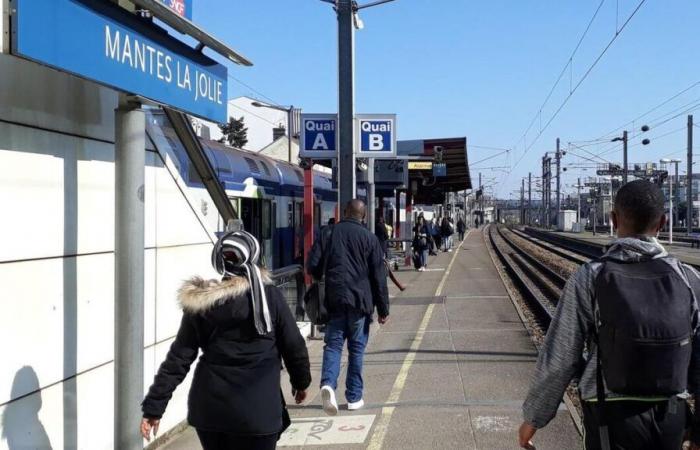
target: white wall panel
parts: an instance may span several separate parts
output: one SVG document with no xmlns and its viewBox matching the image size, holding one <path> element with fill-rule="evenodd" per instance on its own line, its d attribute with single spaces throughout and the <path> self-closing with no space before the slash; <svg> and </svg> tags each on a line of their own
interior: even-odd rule
<svg viewBox="0 0 700 450">
<path fill-rule="evenodd" d="M 115 91 L 61 72 L 9 55 L 0 54 L 0 73 L 2 77 L 0 84 L 0 119 L 24 124 L 113 142 L 114 138 L 114 110 L 117 106 L 118 97 Z"/>
<path fill-rule="evenodd" d="M 113 250 L 114 242 L 114 170 L 112 145 L 46 132 L 39 132 L 31 128 L 0 123 L 0 203 L 16 220 L 7 221 L 0 236 L 0 260 L 14 260 Z"/>
<path fill-rule="evenodd" d="M 182 285 L 183 281 L 195 275 L 210 278 L 219 277 L 211 267 L 210 258 L 212 248 L 211 244 L 166 248 L 157 249 L 156 302 L 156 341 L 167 339 L 175 335 L 180 324 L 182 313 L 177 302 L 177 290 Z"/>
<path fill-rule="evenodd" d="M 0 283 L 3 287 L 3 301 L 0 307 L 0 351 L 3 356 L 3 364 L 0 373 L 0 403 L 7 402 L 14 373 L 25 365 L 32 366 L 44 384 L 50 384 L 109 361 L 113 358 L 113 319 L 114 315 L 113 254 L 67 258 L 61 258 L 5 264 L 0 271 Z M 29 387 L 19 387 L 20 396 L 30 391 Z"/>
</svg>

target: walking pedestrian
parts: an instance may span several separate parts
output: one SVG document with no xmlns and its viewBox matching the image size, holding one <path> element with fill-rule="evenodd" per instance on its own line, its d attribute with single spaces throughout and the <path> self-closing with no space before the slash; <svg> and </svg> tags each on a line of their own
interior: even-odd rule
<svg viewBox="0 0 700 450">
<path fill-rule="evenodd" d="M 453 233 L 453 229 L 450 224 L 447 217 L 443 217 L 440 229 L 443 246 L 443 251 L 447 252 L 451 252 L 450 243 L 450 238 Z"/>
<path fill-rule="evenodd" d="M 364 407 L 362 370 L 364 351 L 368 341 L 370 324 L 376 307 L 379 324 L 387 323 L 389 315 L 389 305 L 385 266 L 381 247 L 377 238 L 361 225 L 367 210 L 362 200 L 352 199 L 345 207 L 343 220 L 336 225 L 325 248 L 326 255 L 319 251 L 312 251 L 308 263 L 309 271 L 317 278 L 321 278 L 325 259 L 326 301 L 330 316 L 326 329 L 322 368 L 321 391 L 324 411 L 331 416 L 337 414 L 338 408 L 335 392 L 340 369 L 343 346 L 346 340 L 349 352 L 345 394 L 348 410 L 356 410 Z"/>
<path fill-rule="evenodd" d="M 212 251 L 212 265 L 223 276 L 223 280 L 206 280 L 196 277 L 184 283 L 177 295 L 184 314 L 177 335 L 142 404 L 143 416 L 140 433 L 148 440 L 157 433 L 160 420 L 175 389 L 184 379 L 201 349 L 202 353 L 195 371 L 189 395 L 187 421 L 195 428 L 204 450 L 244 449 L 257 450 L 274 449 L 281 433 L 290 423 L 280 385 L 282 359 L 289 374 L 296 403 L 303 402 L 311 379 L 309 358 L 305 343 L 281 292 L 271 283 L 267 273 L 257 267 L 261 246 L 251 234 L 241 231 L 227 233 L 220 238 Z"/>
<path fill-rule="evenodd" d="M 385 223 L 384 217 L 379 216 L 376 222 L 375 227 L 375 235 L 378 239 L 383 253 L 383 257 L 387 257 L 387 250 L 388 246 L 387 242 L 389 238 L 389 235 Z"/>
<path fill-rule="evenodd" d="M 460 216 L 457 223 L 457 229 L 459 234 L 459 238 L 461 242 L 462 240 L 463 242 L 466 229 L 466 224 L 462 216 Z"/>
<path fill-rule="evenodd" d="M 414 254 L 418 261 L 417 268 L 418 271 L 425 271 L 427 267 L 429 248 L 429 228 L 423 216 L 422 215 L 418 217 L 416 226 L 414 228 L 414 234 L 412 246 Z"/>
<path fill-rule="evenodd" d="M 532 384 L 523 406 L 524 421 L 519 430 L 520 447 L 534 449 L 531 440 L 537 429 L 545 427 L 555 415 L 565 391 L 572 379 L 577 378 L 583 413 L 585 449 L 629 449 L 680 450 L 686 429 L 690 426 L 693 449 L 700 449 L 700 420 L 689 421 L 685 397 L 688 390 L 695 394 L 697 404 L 700 385 L 700 335 L 698 331 L 698 296 L 700 292 L 700 275 L 691 267 L 670 256 L 655 237 L 665 224 L 664 196 L 659 187 L 645 180 L 637 180 L 625 184 L 617 194 L 611 216 L 618 235 L 601 258 L 585 264 L 568 280 L 548 330 L 543 348 L 540 352 Z"/>
<path fill-rule="evenodd" d="M 436 224 L 436 218 L 434 217 L 426 222 L 428 233 L 428 237 L 429 255 L 436 256 L 439 245 L 436 240 L 439 238 L 439 228 Z"/>
</svg>

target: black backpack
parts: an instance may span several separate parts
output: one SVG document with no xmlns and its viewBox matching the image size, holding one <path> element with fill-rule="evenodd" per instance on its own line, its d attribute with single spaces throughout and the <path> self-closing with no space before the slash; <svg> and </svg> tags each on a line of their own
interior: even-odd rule
<svg viewBox="0 0 700 450">
<path fill-rule="evenodd" d="M 693 306 L 696 299 L 687 281 L 673 268 L 683 268 L 678 262 L 658 258 L 628 263 L 602 259 L 603 265 L 595 281 L 594 310 L 596 317 L 596 339 L 598 347 L 598 371 L 602 373 L 608 390 L 620 394 L 641 396 L 666 395 L 670 396 L 687 390 L 688 369 L 691 357 L 691 346 L 693 335 Z"/>
</svg>

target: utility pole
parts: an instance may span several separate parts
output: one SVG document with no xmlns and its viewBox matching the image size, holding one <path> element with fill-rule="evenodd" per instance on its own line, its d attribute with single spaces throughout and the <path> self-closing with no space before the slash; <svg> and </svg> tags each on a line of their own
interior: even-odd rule
<svg viewBox="0 0 700 450">
<path fill-rule="evenodd" d="M 528 204 L 527 217 L 527 221 L 528 225 L 531 225 L 531 216 L 532 212 L 531 197 L 531 184 L 532 176 L 531 172 L 529 172 L 528 179 Z"/>
<path fill-rule="evenodd" d="M 561 201 L 560 181 L 561 171 L 561 161 L 560 140 L 558 137 L 556 140 L 556 165 L 557 169 L 556 176 L 557 177 L 556 184 L 556 213 L 557 211 L 556 220 L 556 224 L 559 228 L 559 220 Z"/>
<path fill-rule="evenodd" d="M 623 177 L 622 184 L 625 185 L 628 180 L 628 133 L 626 130 L 623 133 Z M 612 197 L 612 191 L 611 194 Z"/>
<path fill-rule="evenodd" d="M 581 180 L 579 176 L 577 186 L 578 197 L 577 212 L 577 223 L 581 223 Z"/>
<path fill-rule="evenodd" d="M 525 221 L 524 199 L 524 178 L 522 178 L 521 181 L 521 186 L 520 207 L 520 224 L 523 225 Z"/>
<path fill-rule="evenodd" d="M 545 162 L 546 154 L 542 159 L 542 171 L 541 184 L 542 182 L 541 189 L 542 194 L 541 197 L 541 204 L 540 208 L 541 212 L 540 217 L 540 226 L 543 227 L 545 226 L 545 207 L 546 209 L 545 195 L 546 191 L 545 186 L 546 177 L 545 176 Z"/>
<path fill-rule="evenodd" d="M 687 234 L 689 235 L 693 233 L 693 194 L 692 190 L 693 184 L 693 138 L 693 115 L 688 115 L 687 135 L 687 179 L 686 183 L 687 203 L 686 213 L 687 229 Z"/>
<path fill-rule="evenodd" d="M 339 144 L 338 167 L 339 207 L 343 209 L 347 203 L 356 196 L 354 128 L 354 27 L 353 19 L 354 12 L 354 2 L 350 0 L 337 0 L 336 6 L 338 25 L 338 56 L 339 94 L 338 101 L 339 105 L 338 114 L 339 128 L 338 126 Z"/>
</svg>

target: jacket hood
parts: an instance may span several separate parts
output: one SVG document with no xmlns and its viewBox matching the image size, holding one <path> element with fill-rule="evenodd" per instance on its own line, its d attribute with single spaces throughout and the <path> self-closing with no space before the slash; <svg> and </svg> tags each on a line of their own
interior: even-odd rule
<svg viewBox="0 0 700 450">
<path fill-rule="evenodd" d="M 222 280 L 211 279 L 207 280 L 198 276 L 185 281 L 179 289 L 177 296 L 178 301 L 183 311 L 191 313 L 202 313 L 207 311 L 220 304 L 224 303 L 229 299 L 244 295 L 250 290 L 250 285 L 246 277 L 238 276 Z M 266 270 L 261 269 L 262 279 L 265 284 L 270 284 L 271 280 L 269 274 Z"/>
<path fill-rule="evenodd" d="M 655 237 L 645 236 L 633 237 L 614 239 L 606 248 L 605 257 L 609 259 L 625 262 L 635 262 L 643 260 L 665 257 L 668 256 L 668 253 Z"/>
</svg>

